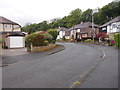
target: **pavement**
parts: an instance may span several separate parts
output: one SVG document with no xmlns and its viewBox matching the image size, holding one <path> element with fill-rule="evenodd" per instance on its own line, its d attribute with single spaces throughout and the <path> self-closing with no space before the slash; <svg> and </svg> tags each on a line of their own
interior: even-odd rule
<svg viewBox="0 0 120 90">
<path fill-rule="evenodd" d="M 26 51 L 28 50 L 26 48 L 16 49 L 3 49 L 2 53 L 3 51 L 2 56 L 2 65 L 5 66 L 6 66 L 20 62 L 23 62 L 21 63 L 32 60 L 36 57 L 37 58 L 42 58 L 49 55 L 53 53 L 55 53 L 59 52 L 59 51 L 64 49 L 64 46 L 62 45 L 57 45 L 56 47 L 50 50 L 42 52 L 37 52 L 31 53 Z"/>
<path fill-rule="evenodd" d="M 97 45 L 93 47 L 93 45 L 89 45 L 70 43 L 59 43 L 65 46 L 65 50 L 62 51 L 48 56 L 43 57 L 39 56 L 39 53 L 33 54 L 35 53 L 23 55 L 19 56 L 21 57 L 7 58 L 3 58 L 7 60 L 7 59 L 11 60 L 13 59 L 17 59 L 21 60 L 21 62 L 11 65 L 8 67 L 3 67 L 2 71 L 3 73 L 3 88 L 70 88 L 75 82 L 79 80 L 81 75 L 94 65 L 94 63 L 100 59 L 101 59 L 102 52 L 99 50 L 95 48 L 95 47 L 104 49 L 107 57 L 91 72 L 90 72 L 88 76 L 84 78 L 86 80 L 76 87 L 81 88 L 93 87 L 93 86 L 97 88 L 98 87 L 102 88 L 106 87 L 111 88 L 117 88 L 118 86 L 117 82 L 118 78 L 117 76 L 118 74 L 118 67 L 117 69 L 118 62 L 117 53 L 117 49 L 113 48 L 114 47 L 97 46 Z"/>
<path fill-rule="evenodd" d="M 12 56 L 21 55 L 25 54 L 29 54 L 29 52 L 27 52 L 27 48 L 19 48 L 17 49 L 2 49 L 2 55 L 3 57 Z"/>
</svg>

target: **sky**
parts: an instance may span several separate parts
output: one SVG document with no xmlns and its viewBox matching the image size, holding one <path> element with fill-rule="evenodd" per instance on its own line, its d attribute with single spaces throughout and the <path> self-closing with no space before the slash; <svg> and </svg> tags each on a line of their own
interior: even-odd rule
<svg viewBox="0 0 120 90">
<path fill-rule="evenodd" d="M 88 8 L 92 9 L 101 8 L 109 3 L 113 1 L 114 0 L 0 0 L 0 16 L 6 17 L 7 18 L 21 25 L 22 26 L 23 26 L 28 23 L 38 23 L 43 21 L 46 20 L 48 21 L 55 18 L 61 18 L 65 16 L 69 15 L 69 14 L 71 11 L 76 9 L 79 8 L 83 11 L 87 10 Z"/>
</svg>

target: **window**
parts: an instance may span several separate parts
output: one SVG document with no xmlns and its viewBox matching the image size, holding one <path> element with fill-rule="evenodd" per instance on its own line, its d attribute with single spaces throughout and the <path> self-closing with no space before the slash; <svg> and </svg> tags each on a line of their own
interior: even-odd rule
<svg viewBox="0 0 120 90">
<path fill-rule="evenodd" d="M 5 28 L 11 28 L 12 26 L 13 25 L 9 25 L 5 24 L 4 27 Z"/>
<path fill-rule="evenodd" d="M 102 30 L 106 30 L 106 26 L 105 28 L 102 28 Z"/>
<path fill-rule="evenodd" d="M 80 29 L 77 29 L 77 32 L 80 32 Z"/>
</svg>

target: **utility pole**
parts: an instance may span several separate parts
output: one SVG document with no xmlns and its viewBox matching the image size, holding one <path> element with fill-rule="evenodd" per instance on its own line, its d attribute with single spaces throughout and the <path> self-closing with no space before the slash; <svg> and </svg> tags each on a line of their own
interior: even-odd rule
<svg viewBox="0 0 120 90">
<path fill-rule="evenodd" d="M 93 43 L 94 41 L 94 22 L 93 11 L 92 14 L 92 30 L 93 34 L 92 32 L 93 36 L 92 34 L 93 38 Z"/>
<path fill-rule="evenodd" d="M 95 33 L 94 22 L 94 18 L 93 14 L 98 12 L 98 7 L 97 9 L 93 9 L 92 12 L 92 26 L 93 38 L 93 43 L 94 41 Z"/>
</svg>

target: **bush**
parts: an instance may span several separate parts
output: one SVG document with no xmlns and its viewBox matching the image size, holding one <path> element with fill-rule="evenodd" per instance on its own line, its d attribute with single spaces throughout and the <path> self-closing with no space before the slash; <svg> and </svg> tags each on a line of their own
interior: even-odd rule
<svg viewBox="0 0 120 90">
<path fill-rule="evenodd" d="M 84 40 L 87 42 L 93 41 L 90 39 L 86 39 L 88 40 Z"/>
<path fill-rule="evenodd" d="M 71 40 L 70 38 L 70 42 L 74 42 L 74 41 L 73 37 Z"/>
<path fill-rule="evenodd" d="M 99 33 L 95 36 L 96 41 L 97 39 L 98 41 L 100 37 L 102 41 L 105 41 L 105 38 L 108 38 L 108 36 L 105 32 L 101 32 Z"/>
<path fill-rule="evenodd" d="M 62 38 L 63 41 L 66 41 L 66 39 L 64 35 Z"/>
<path fill-rule="evenodd" d="M 45 39 L 43 35 L 39 33 L 34 33 L 30 34 L 30 35 L 26 37 L 26 42 L 27 46 L 30 46 L 31 43 L 33 46 L 43 46 L 44 44 Z"/>
<path fill-rule="evenodd" d="M 50 44 L 51 43 L 53 38 L 51 34 L 47 33 L 42 34 L 44 35 L 46 42 L 47 40 Z"/>
<path fill-rule="evenodd" d="M 0 44 L 4 43 L 3 42 L 2 38 L 1 40 L 0 38 Z"/>
<path fill-rule="evenodd" d="M 54 44 L 58 35 L 58 33 L 56 29 L 49 29 L 47 32 L 52 35 L 53 39 L 52 39 L 54 42 Z"/>
<path fill-rule="evenodd" d="M 115 45 L 118 49 L 119 47 L 120 49 L 120 33 L 117 33 L 114 35 Z"/>
<path fill-rule="evenodd" d="M 115 45 L 115 41 L 114 40 L 110 40 L 109 42 L 109 46 L 114 46 Z"/>
</svg>

